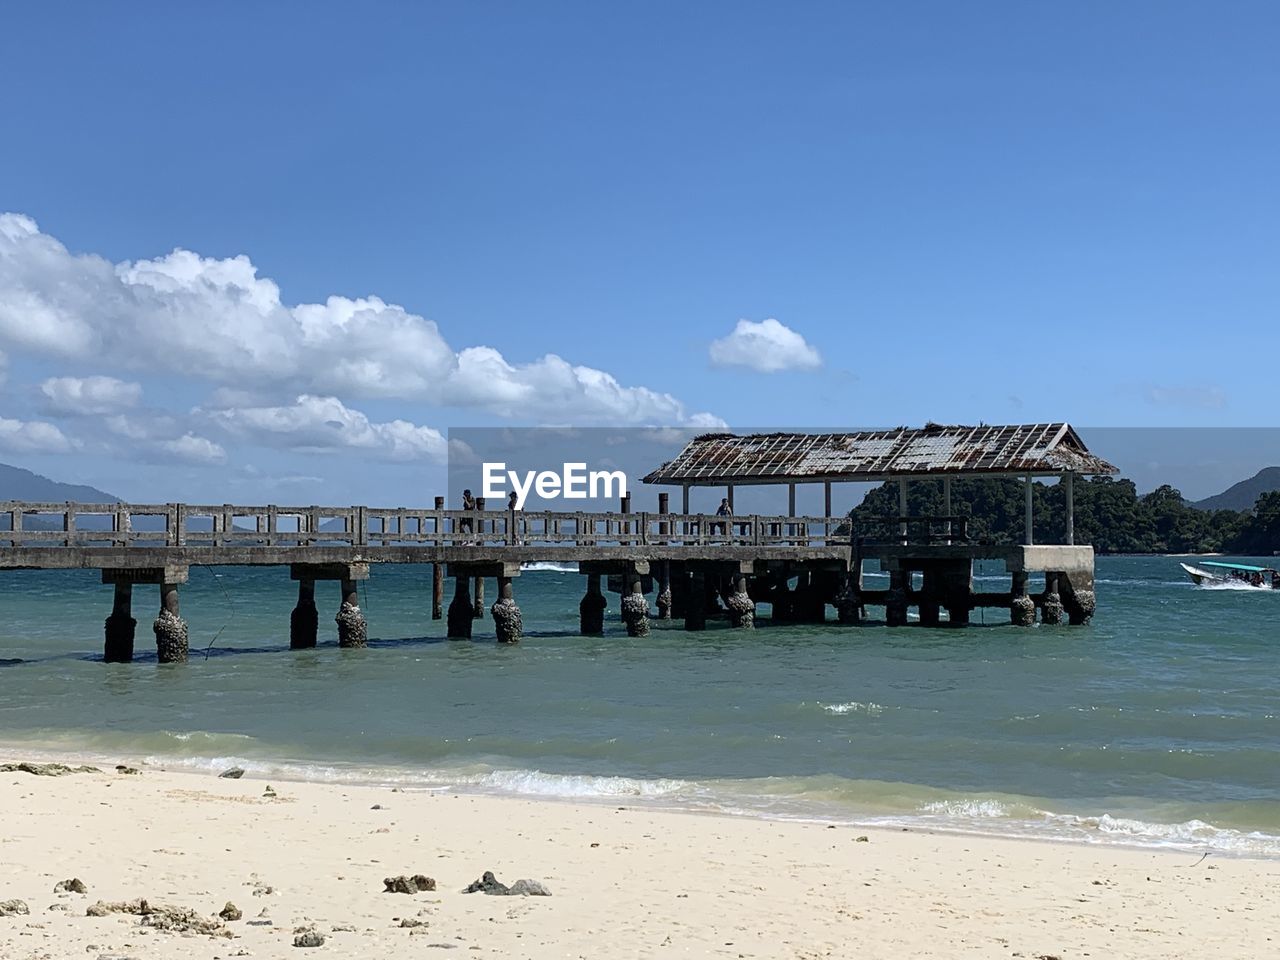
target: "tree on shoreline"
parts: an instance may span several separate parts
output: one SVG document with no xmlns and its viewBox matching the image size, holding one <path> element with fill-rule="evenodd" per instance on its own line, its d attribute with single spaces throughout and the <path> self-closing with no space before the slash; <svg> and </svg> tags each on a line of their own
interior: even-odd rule
<svg viewBox="0 0 1280 960">
<path fill-rule="evenodd" d="M 1280 549 L 1280 491 L 1262 494 L 1254 511 L 1204 510 L 1194 507 L 1173 486 L 1165 485 L 1140 496 L 1132 480 L 1097 477 L 1079 479 L 1074 486 L 1075 542 L 1092 545 L 1100 553 L 1196 553 L 1225 552 L 1267 556 Z M 952 514 L 970 517 L 969 534 L 975 540 L 996 543 L 1019 543 L 1024 535 L 1025 481 L 1016 477 L 995 477 L 987 479 L 957 479 L 952 482 Z M 1060 484 L 1035 481 L 1032 488 L 1037 540 L 1061 543 L 1065 536 L 1065 492 Z M 896 517 L 899 511 L 897 482 L 888 482 L 869 492 L 861 504 L 849 513 L 855 524 L 877 518 Z M 921 479 L 908 484 L 908 506 L 911 516 L 943 514 L 942 481 Z"/>
</svg>

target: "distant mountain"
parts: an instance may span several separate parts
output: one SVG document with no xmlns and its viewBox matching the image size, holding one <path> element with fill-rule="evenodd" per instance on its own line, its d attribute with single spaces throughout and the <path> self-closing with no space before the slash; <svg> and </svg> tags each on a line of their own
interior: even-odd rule
<svg viewBox="0 0 1280 960">
<path fill-rule="evenodd" d="M 38 502 L 61 503 L 68 501 L 91 504 L 120 502 L 120 498 L 89 486 L 58 482 L 24 469 L 0 463 L 0 500 L 21 500 Z"/>
<path fill-rule="evenodd" d="M 1251 478 L 1237 483 L 1221 493 L 1190 504 L 1201 510 L 1218 510 L 1223 509 L 1239 511 L 1253 510 L 1259 495 L 1280 489 L 1280 466 L 1272 466 L 1263 469 Z"/>
</svg>

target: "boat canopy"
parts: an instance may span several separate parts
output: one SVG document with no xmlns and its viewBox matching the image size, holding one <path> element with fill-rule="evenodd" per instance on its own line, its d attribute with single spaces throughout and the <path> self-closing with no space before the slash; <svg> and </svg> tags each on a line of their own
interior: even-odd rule
<svg viewBox="0 0 1280 960">
<path fill-rule="evenodd" d="M 1257 566 L 1235 563 L 1221 562 L 1203 561 L 1201 566 L 1225 568 L 1249 572 L 1270 572 L 1271 568 L 1266 568 Z"/>
</svg>

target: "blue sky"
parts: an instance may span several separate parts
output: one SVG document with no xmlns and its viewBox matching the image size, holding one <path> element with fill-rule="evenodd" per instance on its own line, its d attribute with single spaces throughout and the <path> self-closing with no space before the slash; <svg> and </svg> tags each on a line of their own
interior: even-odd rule
<svg viewBox="0 0 1280 960">
<path fill-rule="evenodd" d="M 0 459 L 144 499 L 424 502 L 440 471 L 438 434 L 452 426 L 557 422 L 857 425 L 1068 420 L 1082 426 L 1273 425 L 1280 238 L 1278 10 L 1268 3 L 891 4 L 322 4 L 42 4 L 7 10 L 0 38 L 0 210 L 12 213 L 0 262 Z"/>
</svg>

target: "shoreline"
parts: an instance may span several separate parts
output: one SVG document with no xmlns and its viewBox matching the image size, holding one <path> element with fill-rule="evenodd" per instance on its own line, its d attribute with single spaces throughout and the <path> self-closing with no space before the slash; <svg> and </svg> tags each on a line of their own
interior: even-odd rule
<svg viewBox="0 0 1280 960">
<path fill-rule="evenodd" d="M 1195 856 L 1180 852 L 764 819 L 660 809 L 624 801 L 592 804 L 299 781 L 232 780 L 190 771 L 143 770 L 126 775 L 107 769 L 55 777 L 16 772 L 0 776 L 9 830 L 0 845 L 0 900 L 24 899 L 31 915 L 0 918 L 0 955 L 13 958 L 109 954 L 222 958 L 243 949 L 255 956 L 294 956 L 293 930 L 313 926 L 327 937 L 324 956 L 381 956 L 412 946 L 462 949 L 481 955 L 539 957 L 614 956 L 816 957 L 849 955 L 957 957 L 974 955 L 1175 957 L 1204 955 L 1261 956 L 1274 948 L 1268 892 L 1280 878 L 1280 862 L 1258 859 Z M 245 916 L 224 926 L 237 938 L 181 937 L 143 927 L 135 915 L 84 916 L 90 903 L 140 898 L 193 909 L 209 918 L 230 899 Z M 508 884 L 525 877 L 546 884 L 552 896 L 499 898 L 460 892 L 488 869 Z M 416 872 L 436 879 L 437 890 L 411 895 L 383 893 L 383 878 Z M 75 876 L 89 886 L 88 896 L 52 892 L 56 882 Z"/>
<path fill-rule="evenodd" d="M 338 788 L 366 788 L 435 795 L 488 798 L 597 807 L 625 803 L 650 811 L 778 823 L 793 823 L 873 830 L 907 831 L 951 837 L 1056 844 L 1103 849 L 1126 849 L 1280 863 L 1280 834 L 1241 827 L 1224 827 L 1196 818 L 1182 821 L 1136 819 L 1127 811 L 1084 814 L 1049 811 L 1032 799 L 993 791 L 972 791 L 972 795 L 921 784 L 897 783 L 883 786 L 920 793 L 915 809 L 859 811 L 844 803 L 784 794 L 713 792 L 720 780 L 649 778 L 603 774 L 558 774 L 535 769 L 491 769 L 486 773 L 401 766 L 366 766 L 343 761 L 308 761 L 242 756 L 167 756 L 114 750 L 64 749 L 41 744 L 19 746 L 0 740 L 0 763 L 6 756 L 39 762 L 96 765 L 109 771 L 119 762 L 149 771 L 182 776 L 215 777 L 229 767 L 242 767 L 245 782 L 308 784 Z M 590 784 L 586 792 L 566 792 L 566 785 Z M 732 781 L 734 788 L 775 779 Z M 530 789 L 530 781 L 560 786 Z"/>
</svg>

